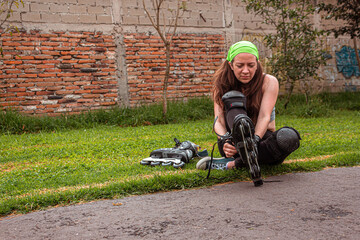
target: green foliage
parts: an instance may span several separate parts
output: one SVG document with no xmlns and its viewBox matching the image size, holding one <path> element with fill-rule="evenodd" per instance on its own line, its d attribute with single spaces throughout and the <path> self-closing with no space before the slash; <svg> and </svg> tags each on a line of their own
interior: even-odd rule
<svg viewBox="0 0 360 240">
<path fill-rule="evenodd" d="M 23 115 L 14 111 L 8 110 L 0 112 L 0 133 L 17 134 L 44 131 L 57 131 L 63 129 L 69 129 L 90 128 L 99 125 L 103 125 L 132 126 L 162 124 L 197 120 L 211 117 L 213 113 L 213 104 L 210 98 L 205 97 L 203 98 L 190 99 L 186 102 L 169 102 L 169 108 L 166 120 L 162 115 L 162 108 L 160 104 L 148 105 L 132 108 L 114 108 L 110 110 L 99 110 L 86 112 L 76 115 L 63 115 L 59 117 L 37 116 L 29 116 Z"/>
<path fill-rule="evenodd" d="M 14 4 L 18 9 L 21 3 L 24 6 L 23 0 L 1 0 L 0 5 L 0 29 L 4 23 L 10 18 L 13 13 L 13 10 Z"/>
<path fill-rule="evenodd" d="M 337 110 L 346 111 L 360 111 L 360 92 L 345 92 L 341 93 L 323 93 L 315 95 L 309 97 L 308 104 L 304 104 L 305 100 L 305 95 L 293 95 L 291 102 L 285 110 L 284 106 L 284 102 L 286 102 L 286 96 L 280 96 L 276 105 L 276 112 L 277 116 L 287 115 L 288 116 L 293 116 L 303 118 L 324 117 L 328 117 L 340 112 Z"/>
<path fill-rule="evenodd" d="M 330 4 L 320 3 L 318 6 L 320 11 L 325 11 L 327 14 L 325 18 L 326 19 L 342 20 L 348 23 L 336 28 L 333 28 L 331 31 L 335 33 L 335 37 L 348 34 L 353 38 L 360 37 L 360 2 L 357 0 L 337 0 L 337 4 Z"/>
<path fill-rule="evenodd" d="M 189 121 L 213 118 L 213 104 L 210 98 L 203 98 L 191 99 L 186 102 L 170 102 L 168 114 L 166 119 L 163 118 L 161 105 L 150 105 L 133 108 L 116 108 L 109 110 L 100 110 L 85 112 L 78 115 L 64 115 L 59 117 L 37 116 L 28 116 L 9 110 L 0 112 L 0 134 L 18 134 L 57 131 L 68 129 L 81 129 L 90 128 L 102 125 L 117 126 L 125 127 L 174 123 L 183 123 Z M 277 116 L 286 115 L 304 118 L 315 117 L 324 117 L 331 116 L 334 110 L 354 110 L 359 111 L 360 107 L 360 92 L 346 93 L 325 93 L 311 96 L 308 104 L 304 104 L 305 98 L 303 95 L 294 95 L 287 109 L 283 108 L 286 101 L 286 96 L 280 96 L 276 106 L 276 110 Z"/>
<path fill-rule="evenodd" d="M 116 108 L 109 110 L 100 110 L 85 112 L 78 115 L 64 115 L 59 117 L 37 116 L 28 116 L 9 110 L 0 112 L 0 134 L 18 134 L 57 131 L 68 129 L 81 129 L 90 128 L 102 125 L 117 126 L 125 127 L 174 123 L 183 123 L 189 121 L 213 118 L 213 104 L 210 98 L 203 98 L 191 99 L 186 102 L 170 102 L 168 114 L 166 119 L 163 118 L 161 105 L 150 105 L 133 108 Z M 287 109 L 283 108 L 286 101 L 286 96 L 280 96 L 277 103 L 276 108 L 277 116 L 286 115 L 305 118 L 314 117 L 324 117 L 331 116 L 334 110 L 354 110 L 359 111 L 360 107 L 360 92 L 347 93 L 325 93 L 311 96 L 308 105 L 304 104 L 305 98 L 303 95 L 294 95 Z"/>
<path fill-rule="evenodd" d="M 289 101 L 296 83 L 302 80 L 317 80 L 319 77 L 317 72 L 320 65 L 325 64 L 325 60 L 323 56 L 322 44 L 320 40 L 325 31 L 318 30 L 311 21 L 310 18 L 316 11 L 311 1 L 307 0 L 243 0 L 247 5 L 246 10 L 260 16 L 264 19 L 264 23 L 274 26 L 277 33 L 270 33 L 265 36 L 266 45 L 272 49 L 273 53 L 269 60 L 274 75 L 279 79 L 280 83 L 285 85 L 288 92 L 288 99 L 285 103 L 285 108 Z M 303 90 L 309 95 L 310 86 Z"/>
</svg>

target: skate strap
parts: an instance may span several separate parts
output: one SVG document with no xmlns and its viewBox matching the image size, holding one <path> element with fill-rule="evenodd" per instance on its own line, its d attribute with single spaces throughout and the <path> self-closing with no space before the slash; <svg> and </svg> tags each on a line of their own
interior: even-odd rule
<svg viewBox="0 0 360 240">
<path fill-rule="evenodd" d="M 229 133 L 224 134 L 226 135 L 221 135 L 216 132 L 215 129 L 215 124 L 218 118 L 218 116 L 216 116 L 215 120 L 214 118 L 213 127 L 213 131 L 217 136 L 226 141 L 230 139 L 232 137 L 229 134 Z M 208 173 L 206 179 L 208 179 L 210 175 L 212 163 L 213 163 L 213 154 L 216 144 L 218 144 L 218 142 L 215 142 L 213 145 L 211 153 L 211 157 Z"/>
<path fill-rule="evenodd" d="M 209 179 L 210 174 L 211 170 L 211 168 L 213 161 L 213 154 L 215 147 L 215 146 L 217 143 L 216 141 L 213 145 L 211 153 L 211 158 L 209 167 L 208 172 L 206 179 Z"/>
<path fill-rule="evenodd" d="M 244 108 L 244 106 L 245 108 L 244 103 L 240 102 L 235 102 L 230 104 L 230 108 L 228 109 L 235 108 Z"/>
<path fill-rule="evenodd" d="M 181 142 L 176 138 L 174 138 L 175 143 L 175 147 L 179 147 L 181 144 Z"/>
<path fill-rule="evenodd" d="M 215 125 L 218 118 L 218 116 L 215 117 L 217 118 L 215 118 L 213 123 L 213 127 L 212 131 L 219 137 L 221 138 L 219 139 L 227 140 L 231 138 L 230 134 L 229 133 L 228 131 L 225 135 L 222 135 L 218 134 L 215 130 Z"/>
</svg>

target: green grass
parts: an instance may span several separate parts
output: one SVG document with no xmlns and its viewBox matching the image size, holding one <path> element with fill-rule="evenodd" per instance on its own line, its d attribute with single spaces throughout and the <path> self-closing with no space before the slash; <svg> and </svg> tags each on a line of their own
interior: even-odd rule
<svg viewBox="0 0 360 240">
<path fill-rule="evenodd" d="M 0 137 L 1 146 L 0 159 L 1 174 L 0 179 L 0 214 L 5 215 L 15 212 L 26 212 L 50 206 L 61 205 L 97 199 L 121 197 L 133 194 L 140 194 L 152 192 L 205 186 L 221 182 L 243 180 L 249 180 L 246 170 L 230 171 L 212 171 L 211 180 L 205 180 L 206 172 L 195 170 L 196 158 L 181 170 L 177 170 L 171 167 L 155 167 L 143 166 L 138 163 L 142 158 L 147 157 L 152 150 L 162 147 L 172 147 L 174 137 L 184 140 L 190 140 L 209 150 L 216 139 L 211 132 L 212 120 L 208 119 L 189 123 L 134 127 L 123 128 L 115 126 L 103 126 L 87 129 L 34 134 L 10 135 L 4 135 Z M 311 161 L 287 163 L 273 167 L 263 167 L 263 176 L 268 176 L 298 171 L 312 171 L 334 166 L 351 166 L 360 164 L 359 138 L 360 134 L 359 112 L 342 112 L 333 117 L 305 119 L 300 118 L 278 117 L 278 126 L 288 125 L 296 127 L 300 132 L 303 138 L 300 149 L 290 155 L 288 159 L 296 159 L 315 158 Z"/>
<path fill-rule="evenodd" d="M 170 101 L 168 104 L 168 112 L 165 119 L 163 118 L 162 111 L 162 104 L 147 105 L 133 108 L 128 108 L 124 107 L 105 110 L 95 110 L 72 115 L 62 115 L 57 117 L 39 116 L 33 116 L 23 115 L 11 110 L 3 111 L 0 112 L 0 133 L 9 134 L 36 133 L 42 131 L 48 132 L 61 130 L 90 128 L 102 125 L 113 125 L 125 127 L 130 126 L 152 125 L 184 122 L 203 119 L 209 117 L 213 114 L 213 102 L 207 97 L 191 99 L 185 102 L 174 102 Z"/>
<path fill-rule="evenodd" d="M 324 93 L 317 95 L 310 96 L 309 102 L 307 105 L 304 95 L 293 95 L 290 103 L 286 109 L 284 109 L 285 96 L 281 96 L 278 101 L 276 107 L 277 114 L 291 116 L 307 118 L 332 116 L 338 110 L 360 111 L 360 92 L 344 92 L 342 93 Z"/>
<path fill-rule="evenodd" d="M 212 171 L 210 179 L 205 179 L 207 172 L 196 170 L 195 166 L 198 159 L 194 159 L 182 169 L 175 169 L 171 167 L 157 167 L 143 166 L 139 164 L 141 159 L 148 156 L 151 151 L 157 148 L 174 146 L 173 138 L 177 137 L 180 141 L 189 140 L 210 151 L 216 137 L 212 131 L 212 115 L 204 112 L 195 112 L 194 115 L 199 114 L 205 119 L 199 120 L 185 120 L 189 118 L 185 109 L 177 109 L 185 115 L 180 119 L 172 119 L 177 123 L 130 127 L 119 127 L 123 124 L 95 124 L 91 127 L 70 129 L 42 130 L 35 133 L 5 134 L 0 135 L 0 215 L 32 211 L 58 205 L 65 205 L 92 200 L 124 197 L 130 195 L 206 186 L 229 181 L 250 181 L 246 169 L 230 171 Z M 356 107 L 360 100 L 353 99 L 347 103 L 329 104 L 330 100 L 323 100 L 331 114 L 324 114 L 316 117 L 302 114 L 295 111 L 285 114 L 277 115 L 277 128 L 285 125 L 294 127 L 300 132 L 302 139 L 300 148 L 288 157 L 287 162 L 278 166 L 262 166 L 262 174 L 265 178 L 275 175 L 301 171 L 317 171 L 327 167 L 355 166 L 360 165 L 359 141 L 360 137 L 360 112 Z M 313 109 L 319 112 L 322 107 L 313 105 Z M 349 97 L 345 95 L 340 97 L 339 102 Z M 220 156 L 216 149 L 215 156 Z M 279 105 L 278 111 L 283 111 Z"/>
<path fill-rule="evenodd" d="M 158 104 L 142 106 L 135 108 L 115 108 L 108 110 L 103 110 L 91 111 L 76 115 L 63 115 L 58 117 L 36 116 L 26 116 L 10 110 L 0 112 L 0 134 L 14 134 L 46 132 L 74 129 L 85 129 L 103 125 L 110 125 L 126 127 L 129 126 L 135 126 L 152 125 L 174 123 L 184 123 L 190 121 L 205 119 L 213 117 L 213 102 L 208 98 L 202 98 L 190 99 L 185 102 L 169 102 L 167 117 L 164 119 L 162 115 L 162 106 Z M 285 100 L 281 95 L 276 106 L 276 111 L 278 115 L 283 115 L 307 118 L 332 116 L 338 110 L 360 111 L 360 92 L 353 93 L 338 93 L 334 94 L 326 93 L 315 95 L 310 98 L 309 104 L 305 104 L 305 99 L 303 95 L 294 95 L 287 109 L 283 108 Z"/>
</svg>

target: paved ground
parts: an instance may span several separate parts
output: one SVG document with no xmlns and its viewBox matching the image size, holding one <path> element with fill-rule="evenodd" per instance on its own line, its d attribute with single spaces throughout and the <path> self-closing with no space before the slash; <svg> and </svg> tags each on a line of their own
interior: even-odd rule
<svg viewBox="0 0 360 240">
<path fill-rule="evenodd" d="M 255 188 L 252 183 L 244 182 L 226 184 L 204 189 L 172 192 L 130 197 L 124 199 L 100 201 L 91 203 L 51 209 L 19 216 L 4 218 L 0 220 L 0 239 L 142 239 L 293 239 L 360 239 L 360 189 L 358 181 L 360 177 L 360 167 L 348 168 L 328 169 L 320 172 L 310 173 L 299 173 L 273 177 L 266 180 L 278 180 L 278 182 L 267 182 L 261 187 Z"/>
</svg>

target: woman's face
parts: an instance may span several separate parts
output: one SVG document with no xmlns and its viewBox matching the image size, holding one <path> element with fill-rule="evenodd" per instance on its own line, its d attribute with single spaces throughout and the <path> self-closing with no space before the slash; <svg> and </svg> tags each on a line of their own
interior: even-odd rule
<svg viewBox="0 0 360 240">
<path fill-rule="evenodd" d="M 230 63 L 229 63 L 231 68 L 233 71 L 236 77 L 240 82 L 245 84 L 250 82 L 251 80 L 254 76 L 257 69 L 257 62 L 256 58 L 253 54 L 247 53 L 241 53 L 237 55 L 236 55 L 232 62 Z"/>
</svg>

